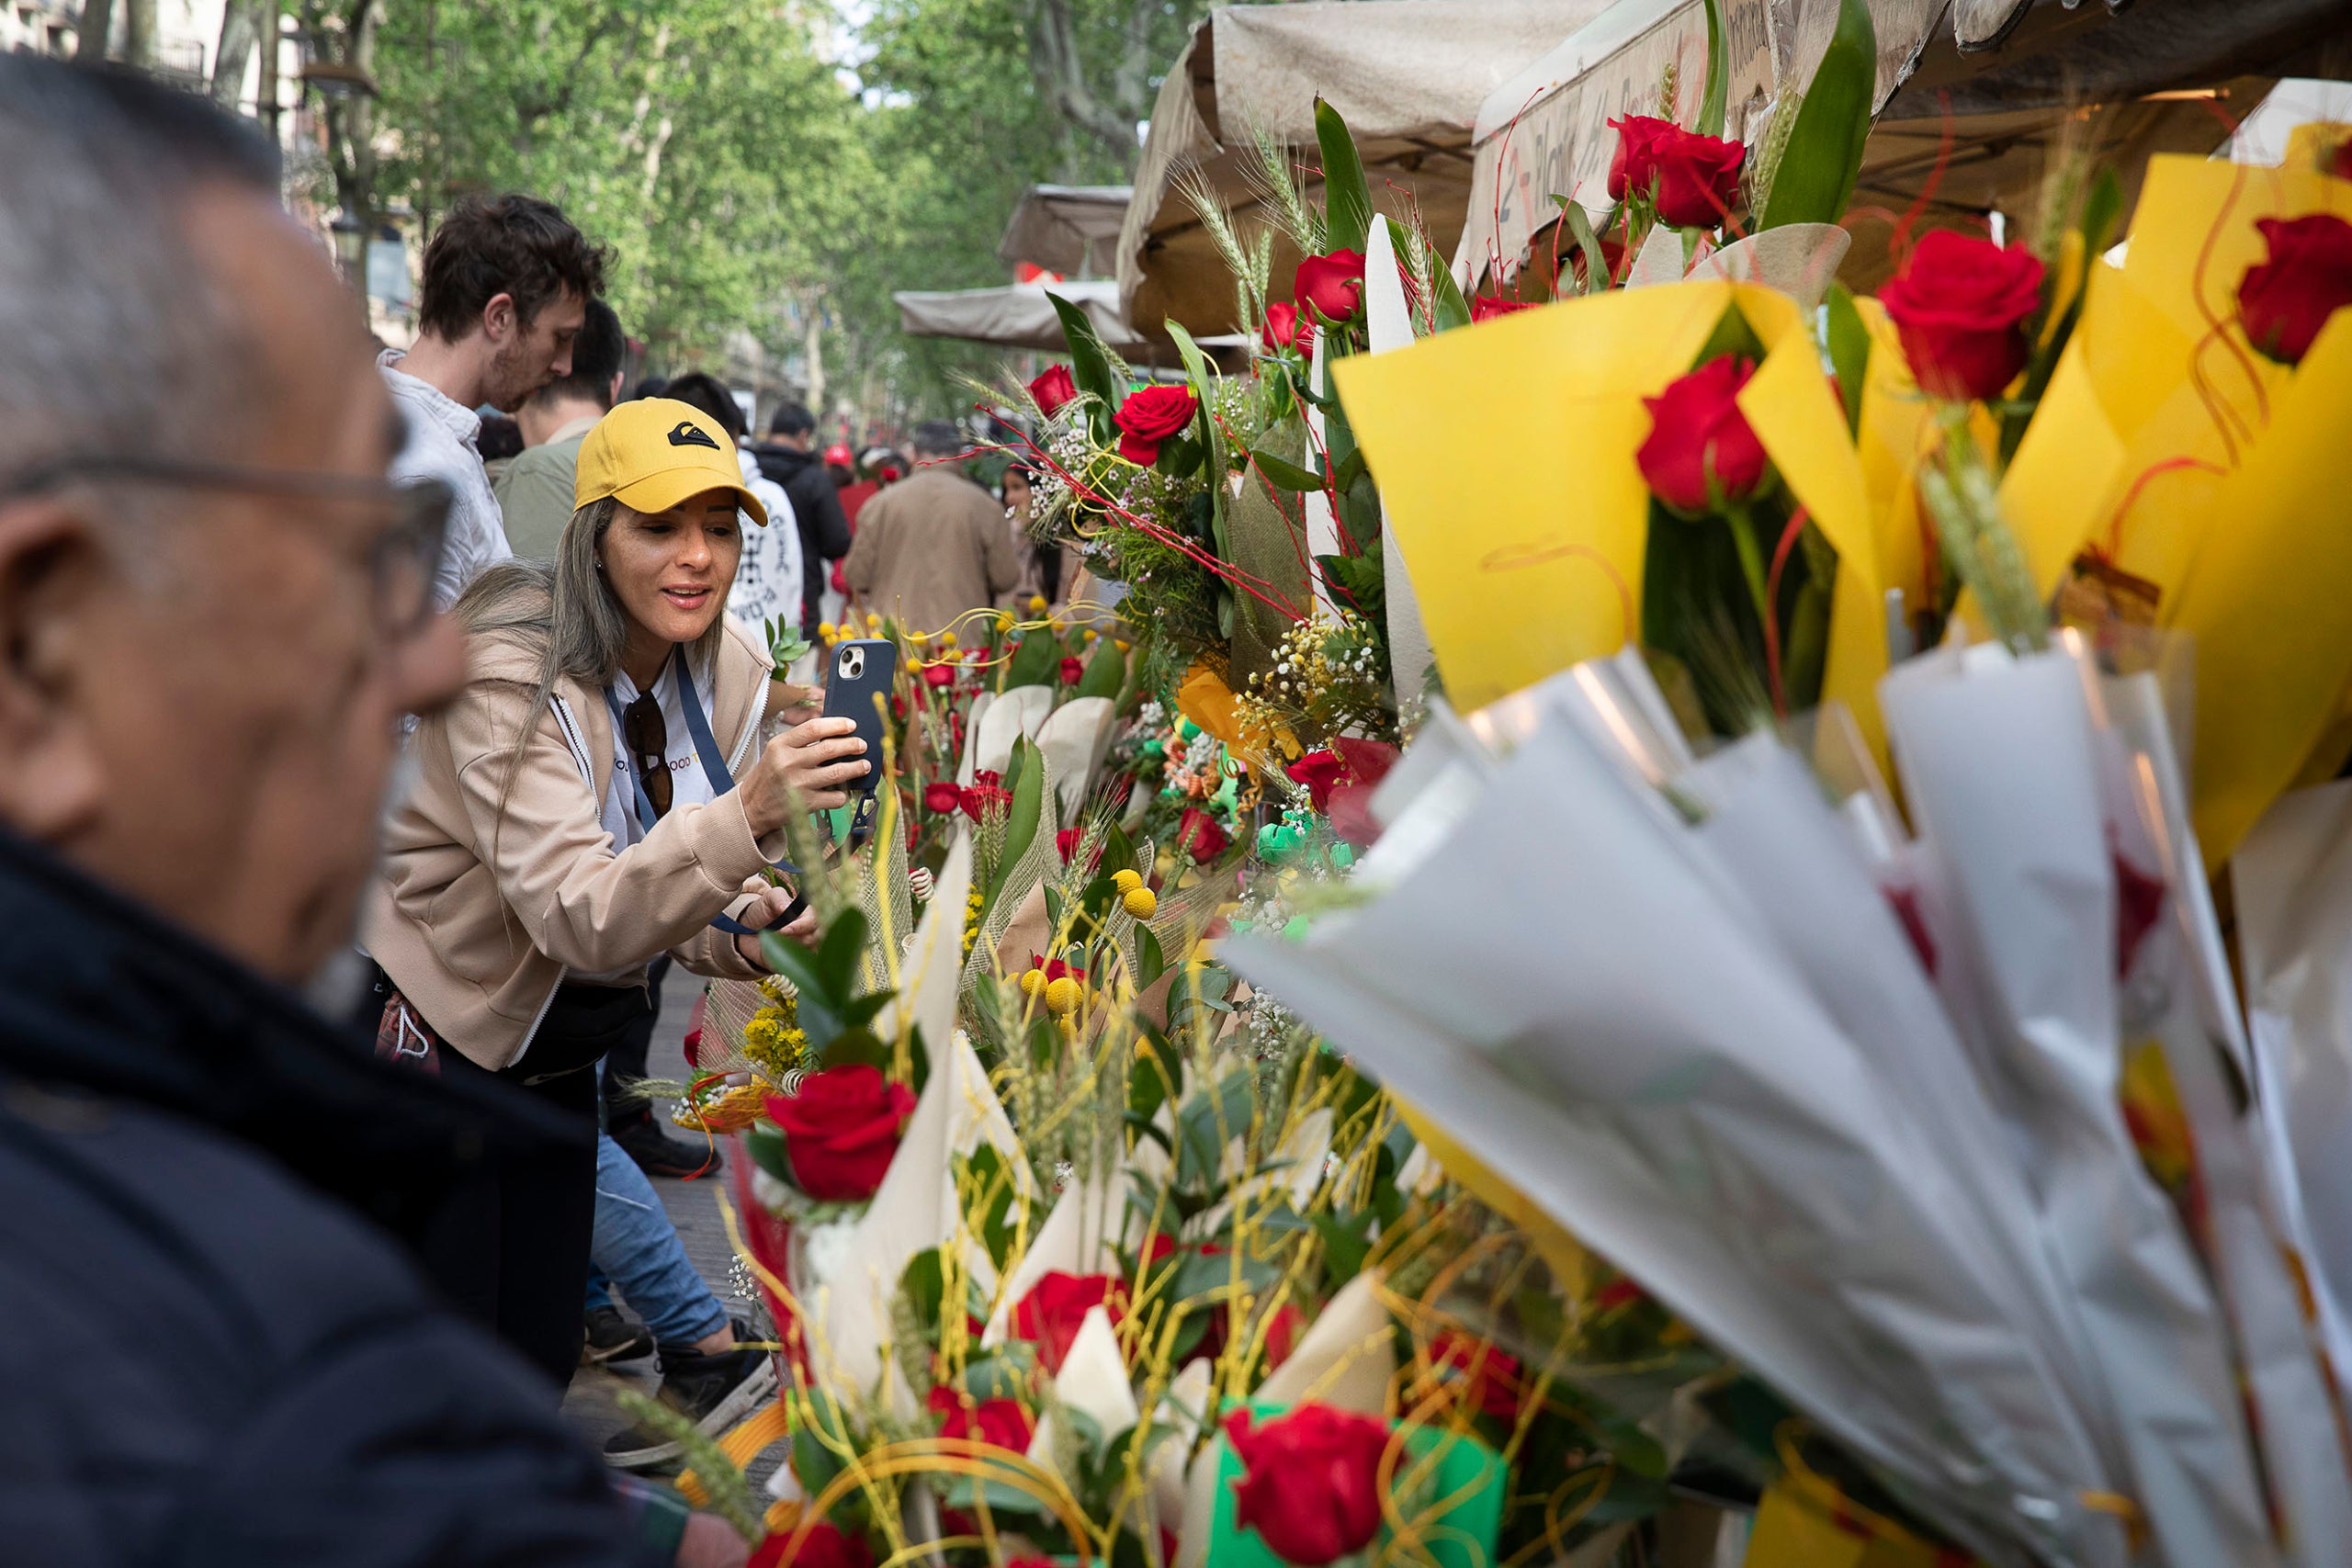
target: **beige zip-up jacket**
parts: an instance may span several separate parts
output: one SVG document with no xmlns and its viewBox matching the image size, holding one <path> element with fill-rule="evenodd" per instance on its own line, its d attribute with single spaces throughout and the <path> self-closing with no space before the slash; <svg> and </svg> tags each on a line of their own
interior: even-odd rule
<svg viewBox="0 0 2352 1568">
<path fill-rule="evenodd" d="M 709 919 L 749 905 L 742 883 L 787 852 L 781 832 L 756 842 L 737 790 L 671 811 L 638 843 L 616 854 L 600 815 L 614 767 L 612 719 L 602 692 L 561 678 L 507 788 L 516 736 L 537 684 L 538 659 L 513 639 L 472 638 L 467 687 L 448 708 L 419 723 L 410 741 L 416 767 L 408 795 L 389 820 L 384 865 L 362 909 L 366 948 L 443 1042 L 491 1071 L 519 1061 L 567 973 L 605 974 L 646 964 L 665 951 L 695 974 L 741 978 L 757 974 Z M 770 660 L 750 634 L 729 618 L 718 648 L 709 698 L 714 735 L 737 776 L 752 761 L 770 695 Z"/>
</svg>

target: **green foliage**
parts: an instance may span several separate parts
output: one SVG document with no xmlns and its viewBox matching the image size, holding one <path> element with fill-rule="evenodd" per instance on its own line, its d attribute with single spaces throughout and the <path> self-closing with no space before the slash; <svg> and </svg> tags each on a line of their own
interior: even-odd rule
<svg viewBox="0 0 2352 1568">
<path fill-rule="evenodd" d="M 1756 226 L 1760 230 L 1798 222 L 1837 222 L 1843 215 L 1853 190 L 1871 119 L 1876 79 L 1876 39 L 1866 0 L 1840 0 L 1837 24 L 1824 57 L 1804 94 L 1784 150 L 1772 173 L 1768 204 Z"/>
<path fill-rule="evenodd" d="M 1057 294 L 1047 297 L 1060 322 L 1071 359 L 1072 378 L 1080 391 L 1094 399 L 1087 412 L 1096 442 L 1108 443 L 1113 437 L 1112 417 L 1125 399 L 1124 382 L 1111 368 L 1111 357 L 1091 321 L 1078 307 Z"/>
<path fill-rule="evenodd" d="M 1728 71 L 1727 43 L 1720 0 L 1703 0 L 1707 34 L 1707 64 L 1699 115 L 1694 130 L 1704 136 L 1722 137 L 1725 121 Z"/>
<path fill-rule="evenodd" d="M 1871 341 L 1849 291 L 1841 284 L 1832 282 L 1826 299 L 1827 349 L 1836 376 L 1850 434 L 1858 433 Z"/>
<path fill-rule="evenodd" d="M 1329 250 L 1363 252 L 1374 211 L 1368 184 L 1352 137 L 1340 115 L 1329 103 L 1318 97 L 1314 107 L 1324 183 L 1326 241 Z"/>
<path fill-rule="evenodd" d="M 1078 696 L 1098 696 L 1116 700 L 1123 689 L 1126 676 L 1126 655 L 1119 650 L 1114 640 L 1107 637 L 1098 639 L 1094 652 L 1086 667 L 1077 689 Z"/>
</svg>

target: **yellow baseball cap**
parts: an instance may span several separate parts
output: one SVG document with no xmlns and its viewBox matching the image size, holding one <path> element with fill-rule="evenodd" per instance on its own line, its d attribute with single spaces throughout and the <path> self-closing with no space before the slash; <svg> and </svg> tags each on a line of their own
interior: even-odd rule
<svg viewBox="0 0 2352 1568">
<path fill-rule="evenodd" d="M 575 508 L 612 496 L 640 513 L 662 513 L 702 492 L 718 489 L 731 491 L 752 521 L 763 525 L 769 521 L 763 504 L 744 484 L 736 448 L 725 430 L 706 414 L 682 400 L 654 398 L 621 402 L 598 421 L 582 440 L 576 463 Z"/>
</svg>

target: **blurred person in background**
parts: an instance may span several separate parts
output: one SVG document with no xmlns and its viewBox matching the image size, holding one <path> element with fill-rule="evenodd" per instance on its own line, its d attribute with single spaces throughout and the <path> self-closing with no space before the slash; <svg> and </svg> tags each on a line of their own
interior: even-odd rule
<svg viewBox="0 0 2352 1568">
<path fill-rule="evenodd" d="M 1041 542 L 1032 536 L 1034 474 L 1020 464 L 1008 465 L 1000 481 L 1000 494 L 1022 572 L 1008 602 L 1016 611 L 1026 612 L 1034 600 L 1041 600 L 1049 605 L 1060 602 L 1061 549 L 1058 544 Z"/>
<path fill-rule="evenodd" d="M 410 746 L 414 778 L 386 826 L 387 855 L 368 897 L 363 933 L 374 960 L 378 1053 L 433 1064 L 446 1078 L 517 1087 L 581 1135 L 563 1166 L 497 1174 L 435 1239 L 431 1261 L 459 1305 L 496 1329 L 560 1386 L 581 1356 L 595 1201 L 596 1065 L 653 1016 L 646 970 L 665 953 L 694 973 L 751 979 L 767 973 L 755 933 L 788 911 L 791 894 L 761 879 L 787 851 L 782 830 L 789 812 L 842 805 L 843 783 L 866 772 L 850 719 L 808 716 L 808 693 L 772 681 L 768 650 L 722 611 L 741 549 L 741 521 L 766 522 L 723 428 L 683 401 L 644 399 L 619 405 L 590 432 L 579 457 L 575 514 L 555 563 L 503 562 L 478 578 L 456 608 L 470 637 L 464 690 L 418 726 Z M 757 1352 L 725 1352 L 740 1382 L 768 1368 Z M 761 734 L 773 711 L 795 725 L 763 747 Z"/>
<path fill-rule="evenodd" d="M 652 1492 L 625 1505 L 524 1361 L 442 1304 L 415 1261 L 486 1170 L 560 1167 L 589 1141 L 525 1097 L 479 1078 L 395 1070 L 316 1012 L 299 993 L 346 943 L 353 903 L 369 878 L 399 716 L 447 702 L 463 678 L 459 634 L 431 603 L 449 496 L 387 479 L 401 430 L 351 296 L 310 233 L 280 207 L 277 150 L 204 100 L 140 77 L 13 54 L 0 62 L 0 1373 L 10 1416 L 0 1431 L 0 1556 L 45 1568 L 197 1561 L 261 1568 L 628 1568 L 659 1562 L 729 1568 L 748 1554 L 729 1527 Z"/>
<path fill-rule="evenodd" d="M 838 485 L 830 469 L 830 452 L 821 463 L 814 450 L 816 420 L 806 405 L 789 401 L 779 404 L 771 416 L 768 441 L 752 448 L 763 473 L 786 491 L 797 522 L 803 564 L 801 636 L 815 639 L 828 564 L 846 557 L 852 539 Z"/>
<path fill-rule="evenodd" d="M 843 570 L 852 599 L 867 612 L 896 619 L 906 629 L 932 635 L 950 629 L 969 611 L 992 607 L 1019 581 L 1021 567 L 1001 503 L 956 466 L 964 446 L 960 431 L 947 421 L 920 423 L 913 435 L 918 469 L 867 502 Z"/>
<path fill-rule="evenodd" d="M 493 412 L 481 416 L 481 427 L 477 446 L 485 471 L 492 479 L 494 493 L 499 479 L 509 465 L 524 449 L 526 444 L 518 421 L 504 414 Z"/>
<path fill-rule="evenodd" d="M 379 359 L 388 386 L 408 417 L 409 439 L 392 471 L 401 481 L 430 478 L 448 487 L 454 497 L 448 547 L 434 584 L 435 607 L 447 608 L 481 569 L 513 553 L 479 446 L 481 405 L 511 413 L 548 382 L 570 372 L 573 340 L 583 325 L 586 302 L 603 290 L 605 258 L 552 204 L 528 196 L 507 195 L 462 197 L 444 219 L 424 250 L 418 305 L 418 336 L 406 354 L 388 349 Z"/>
<path fill-rule="evenodd" d="M 563 528 L 572 514 L 576 458 L 586 432 L 617 401 L 627 343 L 616 313 L 600 299 L 586 303 L 582 329 L 573 341 L 571 369 L 526 399 L 516 416 L 526 446 L 494 484 L 509 545 L 514 556 L 553 560 Z"/>
</svg>

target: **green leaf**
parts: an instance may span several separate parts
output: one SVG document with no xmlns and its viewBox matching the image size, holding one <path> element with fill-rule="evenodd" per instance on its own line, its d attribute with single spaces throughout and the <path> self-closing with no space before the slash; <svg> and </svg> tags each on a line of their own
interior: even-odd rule
<svg viewBox="0 0 2352 1568">
<path fill-rule="evenodd" d="M 1871 121 L 1876 76 L 1876 38 L 1866 0 L 1840 0 L 1837 26 L 1817 71 L 1806 89 L 1786 147 L 1772 178 L 1768 208 L 1755 226 L 1759 231 L 1798 222 L 1835 223 L 1843 216 L 1854 187 Z"/>
<path fill-rule="evenodd" d="M 1024 739 L 1014 743 L 1013 753 L 1022 761 L 1017 778 L 1011 786 L 1013 798 L 1008 813 L 1005 840 L 990 897 L 1002 890 L 1006 877 L 1019 863 L 1038 832 L 1042 811 L 1045 766 L 1034 756 L 1034 746 Z"/>
<path fill-rule="evenodd" d="M 1160 942 L 1148 927 L 1138 924 L 1136 933 L 1137 968 L 1136 982 L 1138 988 L 1148 988 L 1158 981 L 1168 966 Z"/>
<path fill-rule="evenodd" d="M 1318 96 L 1315 107 L 1317 136 L 1323 166 L 1327 243 L 1330 251 L 1364 251 L 1374 210 L 1368 186 L 1353 139 L 1341 116 L 1331 105 Z"/>
<path fill-rule="evenodd" d="M 867 924 L 864 910 L 854 907 L 842 910 L 826 931 L 817 953 L 817 966 L 823 981 L 824 997 L 829 1002 L 844 1007 L 854 996 L 858 963 L 866 946 Z"/>
<path fill-rule="evenodd" d="M 1247 1069 L 1235 1069 L 1213 1088 L 1196 1091 L 1179 1112 L 1177 1187 L 1196 1190 L 1215 1178 L 1227 1140 L 1248 1133 L 1252 1105 L 1253 1077 Z"/>
<path fill-rule="evenodd" d="M 2111 244 L 2124 207 L 2124 194 L 2113 165 L 2101 164 L 2086 197 L 2080 225 L 2085 243 L 2085 266 L 2094 264 Z"/>
<path fill-rule="evenodd" d="M 1113 638 L 1105 637 L 1099 639 L 1092 658 L 1089 660 L 1076 692 L 1077 696 L 1097 696 L 1115 700 L 1124 685 L 1126 673 L 1126 656 L 1119 651 Z"/>
<path fill-rule="evenodd" d="M 1002 691 L 1028 685 L 1053 685 L 1057 682 L 1060 655 L 1058 641 L 1041 628 L 1034 628 L 1023 635 L 1011 657 L 1002 667 Z"/>
<path fill-rule="evenodd" d="M 1183 361 L 1199 404 L 1194 419 L 1205 449 L 1207 463 L 1207 491 L 1212 502 L 1212 536 L 1218 557 L 1230 559 L 1226 509 L 1230 496 L 1225 479 L 1230 467 L 1223 435 L 1212 413 L 1217 405 L 1218 378 L 1185 327 L 1170 319 L 1165 324 Z"/>
<path fill-rule="evenodd" d="M 1291 492 L 1309 492 L 1324 490 L 1326 481 L 1323 478 L 1281 456 L 1258 448 L 1252 448 L 1250 453 L 1250 460 L 1277 489 Z"/>
<path fill-rule="evenodd" d="M 1047 297 L 1058 316 L 1071 356 L 1073 379 L 1079 390 L 1097 399 L 1090 412 L 1095 441 L 1107 446 L 1114 437 L 1111 417 L 1125 400 L 1125 385 L 1112 369 L 1110 355 L 1083 310 L 1059 296 L 1048 293 Z"/>
<path fill-rule="evenodd" d="M 1702 135 L 1722 138 L 1725 122 L 1728 74 L 1727 43 L 1720 0 L 1703 0 L 1707 32 L 1707 66 L 1698 119 L 1694 129 Z"/>
<path fill-rule="evenodd" d="M 783 1133 L 774 1122 L 760 1121 L 747 1127 L 743 1134 L 745 1147 L 755 1164 L 775 1179 L 796 1187 Z"/>
<path fill-rule="evenodd" d="M 1850 292 L 1841 284 L 1832 281 L 1826 299 L 1827 345 L 1850 434 L 1858 434 L 1869 359 L 1873 344 Z"/>
<path fill-rule="evenodd" d="M 1385 621 L 1385 570 L 1381 559 L 1368 553 L 1355 556 L 1324 555 L 1314 558 L 1329 582 L 1335 586 L 1363 616 L 1377 621 Z"/>
<path fill-rule="evenodd" d="M 890 1068 L 894 1053 L 890 1044 L 883 1041 L 870 1030 L 862 1027 L 845 1029 L 831 1038 L 818 1055 L 821 1066 L 828 1070 L 852 1065 L 867 1065 L 887 1075 Z"/>
<path fill-rule="evenodd" d="M 976 1231 L 1000 1271 L 1008 1264 L 1014 1237 L 1013 1211 L 1018 1196 L 1002 1155 L 994 1146 L 984 1143 L 978 1145 L 968 1158 L 960 1161 L 965 1174 L 981 1195 L 985 1205 Z"/>
<path fill-rule="evenodd" d="M 1341 1285 L 1360 1274 L 1370 1249 L 1369 1232 L 1375 1214 L 1368 1208 L 1343 1220 L 1332 1214 L 1318 1214 L 1312 1219 L 1312 1226 L 1323 1243 L 1325 1269 L 1329 1283 Z"/>
<path fill-rule="evenodd" d="M 1044 1517 L 1047 1511 L 1045 1503 L 1030 1493 L 994 1480 L 958 1475 L 945 1482 L 939 1497 L 941 1506 L 977 1516 L 983 1496 L 991 1514 L 1028 1517 Z M 977 1399 L 983 1397 L 975 1391 L 972 1396 Z"/>
<path fill-rule="evenodd" d="M 1608 288 L 1610 272 L 1600 243 L 1589 216 L 1580 203 L 1569 197 L 1558 196 L 1553 198 L 1562 209 L 1562 221 L 1567 228 L 1585 261 L 1583 292 L 1592 293 Z"/>
<path fill-rule="evenodd" d="M 760 942 L 763 956 L 771 971 L 790 982 L 796 989 L 798 1024 L 806 1032 L 811 1050 L 819 1052 L 844 1027 L 830 1000 L 830 993 L 816 953 L 770 930 L 762 933 Z"/>
<path fill-rule="evenodd" d="M 945 1298 L 943 1266 L 939 1248 L 931 1247 L 913 1255 L 902 1271 L 899 1291 L 911 1310 L 912 1321 L 928 1325 L 936 1336 Z"/>
</svg>

